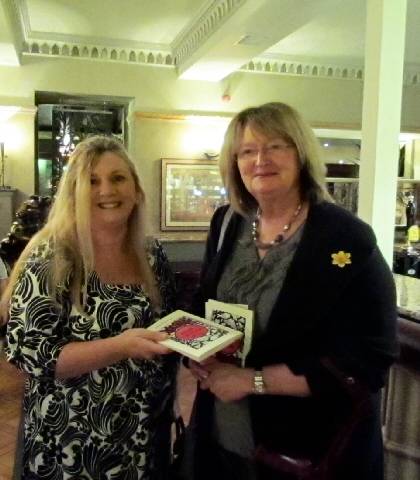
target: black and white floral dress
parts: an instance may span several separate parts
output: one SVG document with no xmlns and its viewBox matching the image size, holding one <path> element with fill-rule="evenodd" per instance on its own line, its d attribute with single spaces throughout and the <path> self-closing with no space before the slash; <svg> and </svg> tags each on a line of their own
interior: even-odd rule
<svg viewBox="0 0 420 480">
<path fill-rule="evenodd" d="M 25 428 L 22 478 L 37 480 L 88 479 L 143 480 L 165 478 L 165 469 L 169 458 L 170 426 L 177 362 L 176 355 L 167 355 L 151 361 L 130 359 L 77 377 L 61 380 L 54 379 L 56 362 L 63 346 L 73 341 L 87 341 L 114 336 L 131 327 L 146 327 L 155 321 L 156 315 L 148 298 L 140 286 L 103 284 L 94 272 L 87 281 L 87 300 L 83 316 L 71 303 L 68 288 L 57 288 L 56 301 L 52 300 L 48 277 L 52 249 L 47 245 L 42 245 L 29 260 L 20 277 L 12 297 L 11 316 L 8 326 L 8 339 L 7 354 L 9 360 L 28 373 L 24 401 L 24 419 Z M 165 254 L 157 241 L 149 247 L 149 260 L 155 274 L 161 293 L 163 310 L 160 315 L 166 314 L 174 304 L 174 283 Z"/>
</svg>

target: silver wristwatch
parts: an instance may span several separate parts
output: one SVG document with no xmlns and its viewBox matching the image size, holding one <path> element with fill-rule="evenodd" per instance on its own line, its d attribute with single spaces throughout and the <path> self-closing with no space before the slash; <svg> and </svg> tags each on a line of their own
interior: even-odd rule
<svg viewBox="0 0 420 480">
<path fill-rule="evenodd" d="M 265 394 L 266 392 L 266 387 L 264 382 L 263 373 L 261 370 L 255 370 L 254 372 L 253 385 L 253 390 L 255 394 Z"/>
</svg>

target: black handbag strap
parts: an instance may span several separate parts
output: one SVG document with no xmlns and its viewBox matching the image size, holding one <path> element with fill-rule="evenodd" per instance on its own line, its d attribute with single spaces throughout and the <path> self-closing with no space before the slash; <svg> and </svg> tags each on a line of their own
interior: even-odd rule
<svg viewBox="0 0 420 480">
<path fill-rule="evenodd" d="M 335 465 L 339 462 L 341 456 L 350 439 L 352 434 L 361 421 L 371 413 L 371 406 L 369 390 L 363 383 L 351 376 L 347 375 L 338 368 L 328 357 L 321 358 L 321 363 L 337 380 L 352 400 L 352 405 L 350 414 L 342 426 L 333 439 L 330 446 L 319 467 L 323 474 L 322 478 L 334 478 L 329 476 L 330 471 L 334 470 Z"/>
<path fill-rule="evenodd" d="M 347 375 L 336 366 L 329 357 L 325 357 L 320 360 L 323 367 L 331 373 L 350 397 L 352 406 L 350 415 L 345 420 L 342 426 L 333 438 L 325 455 L 318 464 L 314 464 L 310 459 L 293 456 L 283 452 L 267 450 L 263 445 L 256 448 L 255 455 L 255 459 L 259 462 L 268 466 L 273 470 L 291 475 L 298 480 L 335 480 L 334 470 L 336 466 L 340 461 L 343 452 L 349 441 L 352 434 L 362 419 L 364 419 L 370 412 L 371 405 L 369 399 L 369 390 L 360 382 L 351 376 Z"/>
<path fill-rule="evenodd" d="M 175 461 L 182 456 L 183 452 L 183 437 L 185 433 L 185 424 L 183 419 L 180 414 L 174 421 L 175 434 L 175 438 L 173 443 L 172 452 L 173 461 Z"/>
</svg>

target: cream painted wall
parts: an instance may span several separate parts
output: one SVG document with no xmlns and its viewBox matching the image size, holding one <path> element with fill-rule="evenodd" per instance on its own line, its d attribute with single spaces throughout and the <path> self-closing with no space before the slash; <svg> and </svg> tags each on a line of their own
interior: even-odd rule
<svg viewBox="0 0 420 480">
<path fill-rule="evenodd" d="M 25 59 L 25 64 L 19 68 L 7 67 L 0 67 L 0 104 L 33 105 L 35 90 L 55 91 L 64 93 L 127 96 L 135 98 L 134 108 L 140 110 L 174 112 L 172 111 L 229 111 L 234 112 L 248 106 L 274 100 L 280 100 L 291 103 L 304 113 L 312 121 L 321 122 L 360 123 L 361 114 L 362 82 L 355 80 L 345 80 L 269 75 L 237 72 L 229 79 L 219 83 L 178 80 L 174 69 L 124 64 L 116 64 L 86 60 L 31 57 Z M 224 103 L 221 98 L 227 88 L 232 98 L 231 103 Z"/>
<path fill-rule="evenodd" d="M 205 238 L 205 232 L 187 232 L 183 233 L 165 232 L 160 231 L 161 178 L 161 158 L 205 159 L 203 145 L 210 149 L 217 149 L 221 144 L 227 122 L 218 124 L 210 119 L 208 124 L 204 123 L 197 125 L 188 121 L 176 120 L 148 119 L 136 116 L 132 120 L 135 125 L 136 137 L 133 144 L 132 155 L 135 161 L 146 193 L 149 231 L 155 236 L 162 239 L 178 239 L 201 240 Z M 196 140 L 202 138 L 202 143 Z"/>
<path fill-rule="evenodd" d="M 34 121 L 36 110 L 35 108 L 26 108 L 13 114 L 6 120 L 2 119 L 0 110 L 0 140 L 5 142 L 5 185 L 11 186 L 17 190 L 15 197 L 15 205 L 19 206 L 22 201 L 29 195 L 33 193 L 35 165 L 34 164 Z"/>
<path fill-rule="evenodd" d="M 275 100 L 292 104 L 313 124 L 361 125 L 362 82 L 355 80 L 346 80 L 269 75 L 239 72 L 219 83 L 178 80 L 174 69 L 89 61 L 85 60 L 32 57 L 26 58 L 22 67 L 0 67 L 0 105 L 13 105 L 33 107 L 35 90 L 80 94 L 133 97 L 132 111 L 177 113 L 206 112 L 235 112 L 247 106 Z M 192 158 L 194 151 L 184 151 L 179 139 L 187 124 L 134 118 L 130 129 L 131 149 L 138 161 L 150 195 L 154 232 L 158 227 L 158 194 L 160 187 L 158 159 L 162 157 Z M 13 120 L 23 139 L 21 147 L 9 153 L 8 183 L 18 188 L 22 195 L 32 194 L 34 182 L 34 122 L 31 115 L 19 115 Z M 420 129 L 420 87 L 407 87 L 404 92 L 403 109 L 403 125 Z M 231 101 L 225 104 L 221 99 L 224 92 L 230 93 Z M 202 156 L 201 147 L 196 154 Z"/>
<path fill-rule="evenodd" d="M 43 58 L 25 58 L 25 64 L 20 67 L 0 67 L 0 105 L 15 105 L 32 106 L 34 102 L 34 91 L 39 90 L 54 91 L 75 94 L 86 94 L 128 96 L 135 99 L 133 107 L 137 110 L 172 112 L 177 111 L 211 111 L 216 112 L 227 111 L 234 112 L 251 105 L 276 100 L 288 102 L 302 112 L 308 120 L 314 123 L 361 124 L 362 82 L 357 80 L 316 78 L 238 72 L 220 83 L 178 80 L 174 69 L 73 59 Z M 416 86 L 404 86 L 402 123 L 405 128 L 420 128 L 420 118 L 418 114 L 420 103 L 420 88 Z M 231 102 L 225 103 L 220 99 L 226 90 L 231 94 Z"/>
</svg>

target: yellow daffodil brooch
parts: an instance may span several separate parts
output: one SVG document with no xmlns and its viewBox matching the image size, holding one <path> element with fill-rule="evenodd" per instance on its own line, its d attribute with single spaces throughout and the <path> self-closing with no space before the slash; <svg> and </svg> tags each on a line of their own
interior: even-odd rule
<svg viewBox="0 0 420 480">
<path fill-rule="evenodd" d="M 332 260 L 332 264 L 337 266 L 341 268 L 345 267 L 347 265 L 352 263 L 351 258 L 351 253 L 349 253 L 342 251 L 337 252 L 339 253 L 333 253 L 331 254 Z"/>
</svg>

